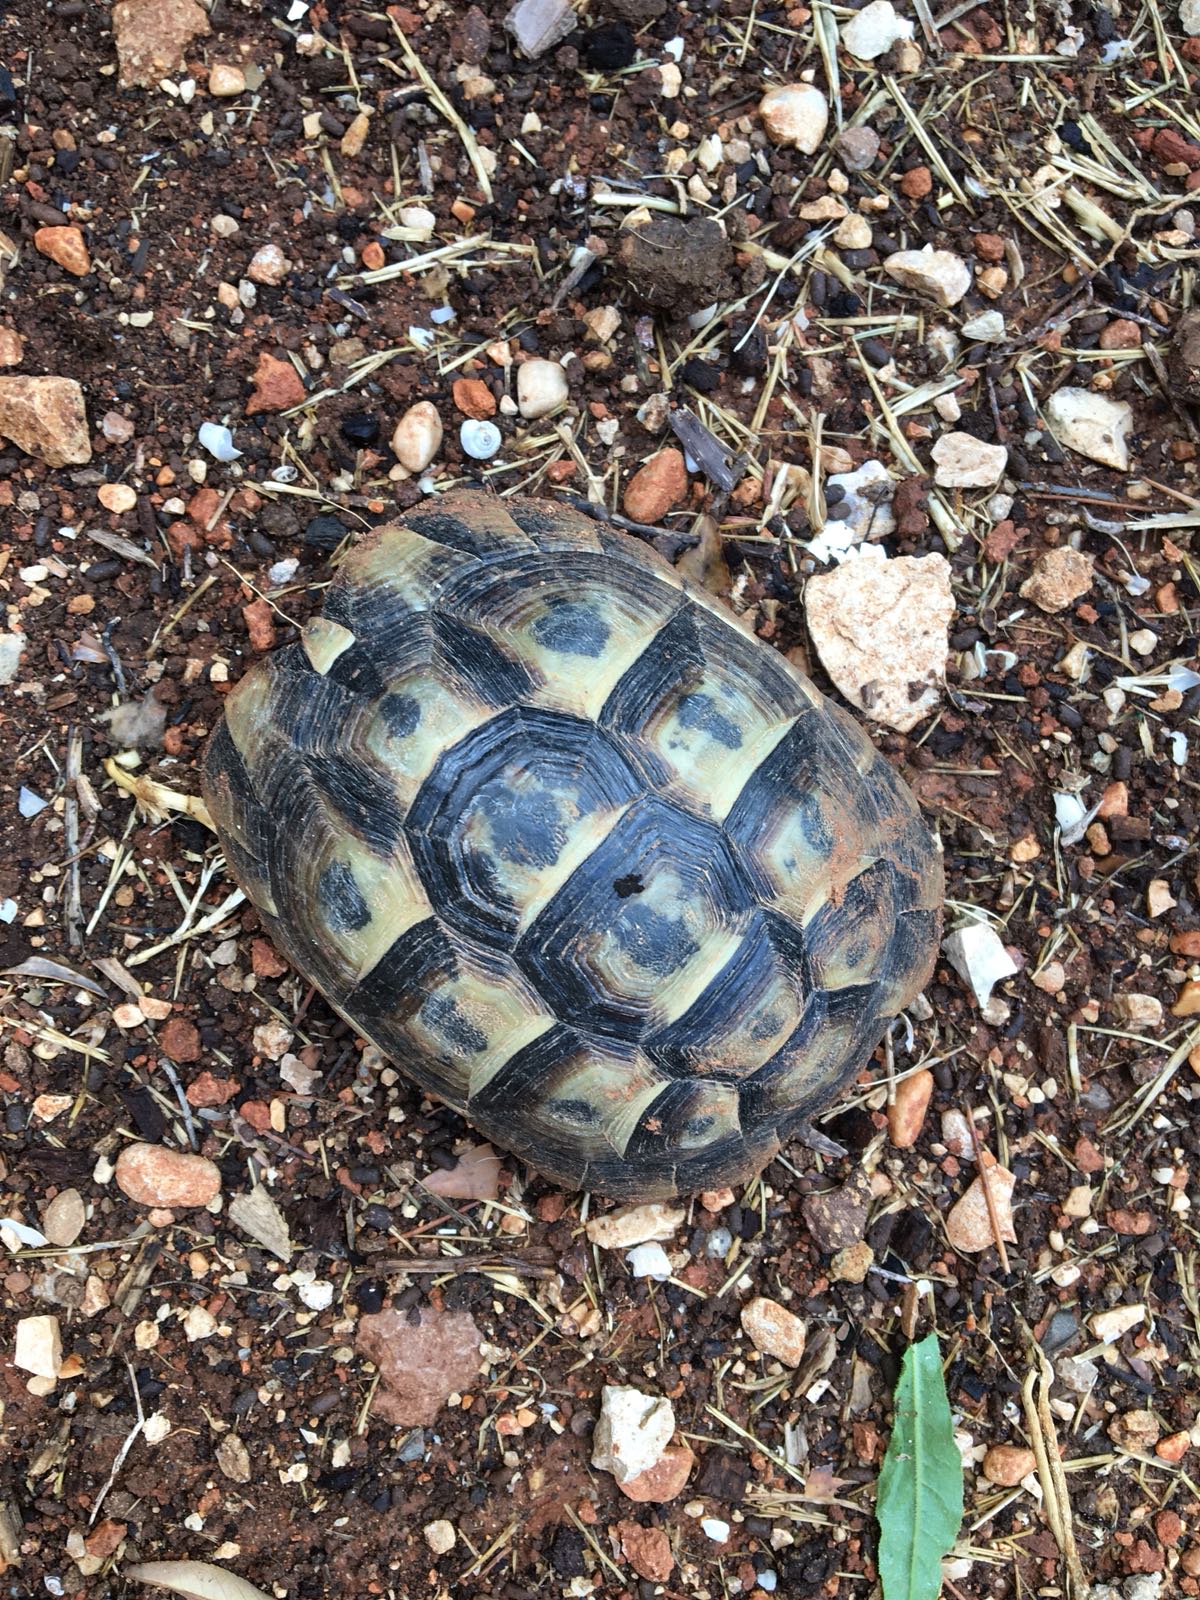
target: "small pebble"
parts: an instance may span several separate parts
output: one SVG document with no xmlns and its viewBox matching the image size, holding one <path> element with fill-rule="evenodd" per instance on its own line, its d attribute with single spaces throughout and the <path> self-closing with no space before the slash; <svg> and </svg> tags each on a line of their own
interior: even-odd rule
<svg viewBox="0 0 1200 1600">
<path fill-rule="evenodd" d="M 815 85 L 802 83 L 778 86 L 767 91 L 759 104 L 759 112 L 769 138 L 776 144 L 794 147 L 804 154 L 813 154 L 819 148 L 828 124 L 829 107 L 825 97 Z"/>
<path fill-rule="evenodd" d="M 418 474 L 424 471 L 434 459 L 443 442 L 443 425 L 436 407 L 432 402 L 426 400 L 417 402 L 407 410 L 398 422 L 392 434 L 391 447 L 401 466 L 411 473 Z"/>
<path fill-rule="evenodd" d="M 520 414 L 528 420 L 536 420 L 546 416 L 564 404 L 569 396 L 567 377 L 560 363 L 538 358 L 520 364 L 517 370 L 517 401 Z"/>
<path fill-rule="evenodd" d="M 456 1530 L 451 1522 L 443 1518 L 431 1522 L 424 1527 L 423 1531 L 426 1542 L 433 1553 L 438 1556 L 444 1555 L 454 1548 L 456 1543 Z"/>
<path fill-rule="evenodd" d="M 208 92 L 213 96 L 222 98 L 237 97 L 246 91 L 246 79 L 244 71 L 235 65 L 216 63 L 210 69 L 208 83 Z"/>
</svg>

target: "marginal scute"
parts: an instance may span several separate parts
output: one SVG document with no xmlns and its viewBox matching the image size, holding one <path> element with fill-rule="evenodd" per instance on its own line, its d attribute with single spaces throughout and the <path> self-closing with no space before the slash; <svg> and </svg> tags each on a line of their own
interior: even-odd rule
<svg viewBox="0 0 1200 1600">
<path fill-rule="evenodd" d="M 450 1103 L 485 1135 L 558 1181 L 635 1199 L 663 1197 L 750 1178 L 866 1064 L 886 1024 L 927 981 L 940 932 L 942 861 L 910 793 L 856 724 L 653 552 L 565 505 L 465 492 L 425 501 L 398 524 L 372 532 L 344 556 L 323 610 L 292 643 L 254 667 L 233 691 L 205 756 L 204 789 L 231 867 L 290 963 L 425 1091 Z"/>
<path fill-rule="evenodd" d="M 324 675 L 338 658 L 355 643 L 355 636 L 352 631 L 336 621 L 323 617 L 315 617 L 306 624 L 301 634 L 301 642 L 305 653 L 315 672 Z"/>
</svg>

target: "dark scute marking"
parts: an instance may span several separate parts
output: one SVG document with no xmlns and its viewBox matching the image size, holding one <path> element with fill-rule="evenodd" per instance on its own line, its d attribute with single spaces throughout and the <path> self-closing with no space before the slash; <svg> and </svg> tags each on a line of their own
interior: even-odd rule
<svg viewBox="0 0 1200 1600">
<path fill-rule="evenodd" d="M 642 969 L 664 978 L 679 970 L 697 953 L 699 948 L 682 919 L 671 918 L 644 903 L 622 909 L 613 925 L 613 932 L 622 950 Z"/>
<path fill-rule="evenodd" d="M 462 1053 L 479 1053 L 487 1048 L 489 1038 L 460 1011 L 453 996 L 437 994 L 427 997 L 418 1014 L 419 1020 L 427 1029 L 440 1037 L 452 1050 Z"/>
<path fill-rule="evenodd" d="M 720 1042 L 749 1019 L 751 1038 L 770 1038 L 781 1023 L 773 998 L 775 982 L 782 976 L 790 982 L 800 1004 L 808 1007 L 812 988 L 800 927 L 771 912 L 755 912 L 739 945 L 684 1014 L 646 1040 L 643 1047 L 653 1060 L 673 1076 L 684 1078 L 703 1068 L 705 1077 L 740 1076 L 737 1062 L 720 1063 Z M 714 1061 L 714 1044 L 719 1048 Z"/>
<path fill-rule="evenodd" d="M 422 710 L 419 700 L 414 696 L 402 693 L 389 693 L 380 703 L 379 712 L 389 737 L 400 739 L 406 738 L 416 730 L 422 720 Z"/>
<path fill-rule="evenodd" d="M 769 1038 L 774 1034 L 781 1024 L 782 1018 L 775 1012 L 767 1011 L 754 1022 L 750 1031 L 750 1038 L 756 1042 Z"/>
<path fill-rule="evenodd" d="M 628 873 L 617 879 L 613 885 L 614 892 L 622 899 L 641 893 L 645 887 L 644 880 L 636 873 Z"/>
<path fill-rule="evenodd" d="M 556 795 L 540 787 L 529 793 L 518 796 L 500 779 L 479 792 L 477 805 L 487 819 L 496 852 L 506 861 L 541 868 L 554 865 L 566 842 L 567 830 L 562 817 L 561 802 Z"/>
<path fill-rule="evenodd" d="M 732 750 L 740 748 L 743 741 L 742 733 L 734 721 L 719 710 L 710 694 L 696 692 L 684 695 L 678 703 L 677 713 L 679 722 L 686 728 L 704 732 L 716 742 Z"/>
<path fill-rule="evenodd" d="M 355 694 L 374 699 L 385 691 L 386 685 L 376 663 L 362 643 L 356 643 L 340 654 L 331 665 L 325 677 Z"/>
<path fill-rule="evenodd" d="M 644 972 L 667 974 L 692 956 L 696 949 L 690 929 L 638 898 L 614 899 L 614 886 L 632 876 L 646 883 L 656 863 L 671 863 L 683 883 L 681 898 L 723 926 L 741 928 L 753 909 L 752 890 L 721 831 L 687 811 L 650 795 L 637 799 L 606 836 L 566 880 L 521 935 L 513 952 L 518 964 L 561 1015 L 570 1015 L 579 1027 L 628 1043 L 640 1038 L 654 1004 L 653 985 L 639 980 L 630 994 L 618 993 L 616 983 L 598 979 L 586 934 L 608 930 Z"/>
<path fill-rule="evenodd" d="M 357 884 L 352 870 L 348 864 L 335 861 L 325 868 L 319 879 L 318 892 L 329 925 L 337 932 L 354 932 L 367 925 L 371 919 L 370 909 Z"/>
<path fill-rule="evenodd" d="M 580 1037 L 573 1029 L 557 1021 L 542 1034 L 519 1049 L 510 1058 L 470 1100 L 472 1117 L 483 1119 L 490 1115 L 497 1117 L 511 1135 L 514 1122 L 514 1108 L 529 1107 L 535 1120 L 538 1107 L 546 1105 L 552 1098 L 555 1083 L 561 1079 L 582 1048 Z"/>
<path fill-rule="evenodd" d="M 500 853 L 473 851 L 471 820 L 483 814 L 504 836 L 509 859 L 553 863 L 562 847 L 570 818 L 549 809 L 560 787 L 580 815 L 626 803 L 638 793 L 638 782 L 613 744 L 588 721 L 534 708 L 517 707 L 495 716 L 443 752 L 413 800 L 405 823 L 417 866 L 430 899 L 450 925 L 466 937 L 510 949 L 518 921 L 517 907 L 494 886 L 492 869 Z M 533 794 L 541 789 L 549 796 L 546 809 L 513 799 L 506 772 L 514 762 L 534 777 Z"/>
<path fill-rule="evenodd" d="M 458 957 L 454 947 L 436 920 L 431 917 L 411 927 L 393 943 L 354 991 L 352 1013 L 361 1018 L 404 1018 L 414 1014 L 431 991 L 458 971 Z"/>
<path fill-rule="evenodd" d="M 714 1125 L 715 1118 L 708 1107 L 713 1090 L 712 1085 L 676 1080 L 666 1085 L 643 1115 L 627 1146 L 626 1160 L 651 1163 L 679 1156 L 681 1143 L 685 1136 L 701 1135 Z M 722 1139 L 719 1143 L 728 1147 L 729 1140 Z"/>
<path fill-rule="evenodd" d="M 632 663 L 612 690 L 599 716 L 601 726 L 633 735 L 639 734 L 664 698 L 677 689 L 690 690 L 701 681 L 705 665 L 692 610 L 686 605 L 663 627 L 638 658 Z"/>
<path fill-rule="evenodd" d="M 392 854 L 401 836 L 403 819 L 395 792 L 383 778 L 359 760 L 309 753 L 302 758 L 314 784 L 322 795 L 365 842 L 381 854 Z"/>
<path fill-rule="evenodd" d="M 507 706 L 529 697 L 533 686 L 529 675 L 521 664 L 503 653 L 497 644 L 484 633 L 448 613 L 439 610 L 434 613 L 433 623 L 435 638 L 445 660 L 453 672 L 468 683 L 475 694 L 487 704 L 496 707 Z"/>
<path fill-rule="evenodd" d="M 326 591 L 322 609 L 323 616 L 328 620 L 341 624 L 352 631 L 356 631 L 354 627 L 357 593 L 356 587 L 349 582 L 336 580 Z"/>
<path fill-rule="evenodd" d="M 546 648 L 560 653 L 595 658 L 600 657 L 610 637 L 610 630 L 606 622 L 592 607 L 579 602 L 557 601 L 533 625 L 532 631 L 537 642 Z"/>
<path fill-rule="evenodd" d="M 434 511 L 418 511 L 408 515 L 404 520 L 405 525 L 425 539 L 471 555 L 481 555 L 492 549 L 497 542 L 495 536 L 486 532 L 478 533 L 460 518 L 444 512 Z"/>
<path fill-rule="evenodd" d="M 599 1109 L 590 1102 L 580 1099 L 567 1099 L 555 1098 L 551 1103 L 557 1116 L 565 1120 L 573 1122 L 582 1127 L 593 1128 L 599 1125 L 601 1118 Z"/>
</svg>

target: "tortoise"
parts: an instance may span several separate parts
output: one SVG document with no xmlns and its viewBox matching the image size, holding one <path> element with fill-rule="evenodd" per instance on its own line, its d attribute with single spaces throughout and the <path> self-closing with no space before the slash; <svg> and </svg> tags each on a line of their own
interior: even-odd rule
<svg viewBox="0 0 1200 1600">
<path fill-rule="evenodd" d="M 302 635 L 249 670 L 232 692 L 204 756 L 203 789 L 229 864 L 280 950 L 353 1026 L 428 1094 L 448 1103 L 486 1137 L 559 1184 L 639 1201 L 718 1187 L 751 1177 L 864 1066 L 888 1022 L 927 982 L 939 938 L 943 880 L 940 853 L 909 790 L 859 728 L 782 655 L 745 631 L 721 602 L 685 581 L 650 547 L 561 503 L 459 491 L 425 502 L 351 549 Z"/>
</svg>

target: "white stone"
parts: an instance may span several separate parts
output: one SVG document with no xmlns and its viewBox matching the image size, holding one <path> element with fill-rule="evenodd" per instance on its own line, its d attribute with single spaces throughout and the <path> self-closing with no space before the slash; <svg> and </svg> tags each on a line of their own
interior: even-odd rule
<svg viewBox="0 0 1200 1600">
<path fill-rule="evenodd" d="M 391 447 L 401 466 L 413 474 L 420 474 L 431 463 L 441 446 L 443 439 L 443 425 L 436 406 L 427 400 L 417 402 L 407 410 L 397 423 L 392 436 Z"/>
<path fill-rule="evenodd" d="M 0 686 L 11 684 L 15 678 L 26 643 L 26 636 L 18 632 L 0 633 Z"/>
<path fill-rule="evenodd" d="M 256 250 L 247 267 L 247 277 L 255 283 L 272 286 L 277 286 L 291 269 L 292 264 L 278 244 L 269 243 Z"/>
<path fill-rule="evenodd" d="M 1133 426 L 1133 413 L 1130 404 L 1083 388 L 1060 388 L 1048 399 L 1043 408 L 1044 415 L 1059 444 L 1079 454 L 1119 471 L 1127 471 L 1129 464 L 1127 437 Z"/>
<path fill-rule="evenodd" d="M 989 309 L 978 314 L 964 322 L 961 330 L 964 337 L 977 342 L 992 343 L 999 343 L 1004 341 L 1006 334 L 1006 325 L 1003 313 L 994 309 Z"/>
<path fill-rule="evenodd" d="M 397 214 L 400 225 L 418 234 L 420 238 L 413 242 L 424 242 L 432 237 L 436 224 L 436 215 L 425 206 L 414 205 L 400 208 Z"/>
<path fill-rule="evenodd" d="M 505 25 L 515 36 L 519 47 L 528 57 L 535 58 L 543 54 L 568 35 L 576 25 L 576 14 L 569 0 L 519 0 L 505 18 Z"/>
<path fill-rule="evenodd" d="M 969 263 L 955 253 L 926 246 L 923 250 L 909 250 L 897 252 L 886 258 L 883 265 L 888 274 L 904 287 L 927 296 L 944 308 L 952 307 L 960 301 L 971 286 L 972 278 Z"/>
<path fill-rule="evenodd" d="M 684 1221 L 685 1209 L 656 1201 L 637 1205 L 626 1206 L 590 1220 L 586 1225 L 586 1235 L 593 1244 L 605 1249 L 628 1249 L 647 1242 L 671 1240 Z"/>
<path fill-rule="evenodd" d="M 1008 454 L 1006 446 L 987 443 L 966 432 L 954 431 L 940 435 L 930 452 L 935 465 L 935 482 L 939 487 L 956 488 L 989 488 L 998 483 L 1005 470 Z"/>
<path fill-rule="evenodd" d="M 933 401 L 934 408 L 943 420 L 949 422 L 955 422 L 961 418 L 961 407 L 955 394 L 951 391 L 936 396 Z"/>
<path fill-rule="evenodd" d="M 486 460 L 494 456 L 501 447 L 502 437 L 500 430 L 492 421 L 468 419 L 460 425 L 460 441 L 462 448 L 467 455 L 478 460 Z"/>
<path fill-rule="evenodd" d="M 1093 1332 L 1103 1343 L 1112 1343 L 1143 1322 L 1145 1317 L 1145 1306 L 1140 1304 L 1118 1306 L 1093 1314 L 1089 1320 Z"/>
<path fill-rule="evenodd" d="M 56 1381 L 62 1362 L 61 1334 L 58 1317 L 50 1315 L 40 1315 L 22 1318 L 17 1322 L 14 1361 L 15 1366 L 38 1377 Z"/>
<path fill-rule="evenodd" d="M 440 1556 L 449 1552 L 456 1545 L 456 1530 L 451 1522 L 443 1518 L 431 1522 L 424 1527 L 423 1531 L 426 1542 L 433 1553 Z"/>
<path fill-rule="evenodd" d="M 856 250 L 869 249 L 872 243 L 872 229 L 866 218 L 857 213 L 849 213 L 839 224 L 833 235 L 833 241 L 839 248 Z"/>
<path fill-rule="evenodd" d="M 632 1274 L 635 1278 L 650 1278 L 656 1281 L 666 1281 L 670 1278 L 672 1270 L 671 1263 L 662 1245 L 656 1242 L 651 1242 L 634 1247 L 628 1252 L 626 1259 Z"/>
<path fill-rule="evenodd" d="M 601 1412 L 593 1434 L 592 1465 L 598 1470 L 610 1472 L 618 1483 L 624 1483 L 657 1464 L 661 1459 L 675 1432 L 675 1418 L 672 1405 L 665 1397 L 646 1394 L 632 1387 L 605 1385 L 602 1392 Z"/>
<path fill-rule="evenodd" d="M 871 719 L 905 732 L 938 706 L 949 648 L 949 627 L 955 611 L 948 562 L 939 554 L 888 559 L 878 545 L 870 545 L 831 571 L 810 578 L 805 591 L 805 609 L 810 637 L 827 671 L 842 694 Z"/>
<path fill-rule="evenodd" d="M 1155 996 L 1136 992 L 1125 992 L 1113 1001 L 1114 1016 L 1119 1022 L 1134 1028 L 1149 1027 L 1158 1028 L 1162 1023 L 1164 1014 L 1162 1004 Z"/>
<path fill-rule="evenodd" d="M 1179 16 L 1182 28 L 1190 36 L 1200 35 L 1200 0 L 1181 0 Z"/>
<path fill-rule="evenodd" d="M 216 97 L 237 97 L 246 91 L 246 79 L 244 71 L 236 65 L 217 63 L 210 68 L 208 83 L 208 92 Z"/>
<path fill-rule="evenodd" d="M 1090 1184 L 1085 1183 L 1071 1188 L 1063 1204 L 1063 1212 L 1066 1217 L 1076 1220 L 1081 1220 L 1090 1216 L 1092 1202 L 1094 1194 Z"/>
<path fill-rule="evenodd" d="M 566 373 L 560 363 L 536 357 L 524 363 L 517 369 L 517 401 L 520 414 L 529 421 L 547 416 L 566 402 L 569 392 Z"/>
<path fill-rule="evenodd" d="M 887 52 L 898 40 L 912 39 L 914 30 L 913 21 L 898 16 L 890 0 L 872 0 L 841 28 L 842 43 L 849 52 L 859 60 L 873 60 Z"/>
<path fill-rule="evenodd" d="M 227 426 L 210 422 L 203 422 L 199 427 L 197 437 L 201 446 L 220 462 L 227 463 L 239 458 L 243 453 L 233 445 L 233 435 Z"/>
<path fill-rule="evenodd" d="M 813 154 L 819 148 L 828 124 L 829 108 L 824 95 L 814 84 L 785 84 L 768 90 L 760 102 L 759 111 L 769 138 L 776 144 L 794 147 L 806 154 Z"/>
<path fill-rule="evenodd" d="M 51 1244 L 66 1248 L 74 1244 L 82 1232 L 87 1220 L 87 1209 L 82 1197 L 76 1188 L 68 1188 L 61 1191 L 47 1205 L 42 1215 L 42 1227 L 47 1239 Z"/>
<path fill-rule="evenodd" d="M 724 1543 L 728 1541 L 731 1531 L 730 1523 L 722 1519 L 710 1517 L 701 1518 L 700 1526 L 702 1530 L 709 1539 L 717 1543 Z"/>
<path fill-rule="evenodd" d="M 805 546 L 821 561 L 840 560 L 852 549 L 868 538 L 881 539 L 895 532 L 896 525 L 891 505 L 895 484 L 885 465 L 877 459 L 870 459 L 852 471 L 833 472 L 826 480 L 827 490 L 835 487 L 843 489 L 843 496 L 829 508 L 832 514 L 816 537 Z"/>
<path fill-rule="evenodd" d="M 217 1330 L 216 1316 L 203 1305 L 192 1305 L 183 1320 L 183 1326 L 188 1342 L 196 1342 L 211 1337 Z"/>
<path fill-rule="evenodd" d="M 943 941 L 943 952 L 953 968 L 970 986 L 977 1002 L 982 1009 L 988 1004 L 995 984 L 1016 973 L 1018 968 L 994 929 L 987 923 L 975 921 L 966 924 L 947 935 Z"/>
</svg>

